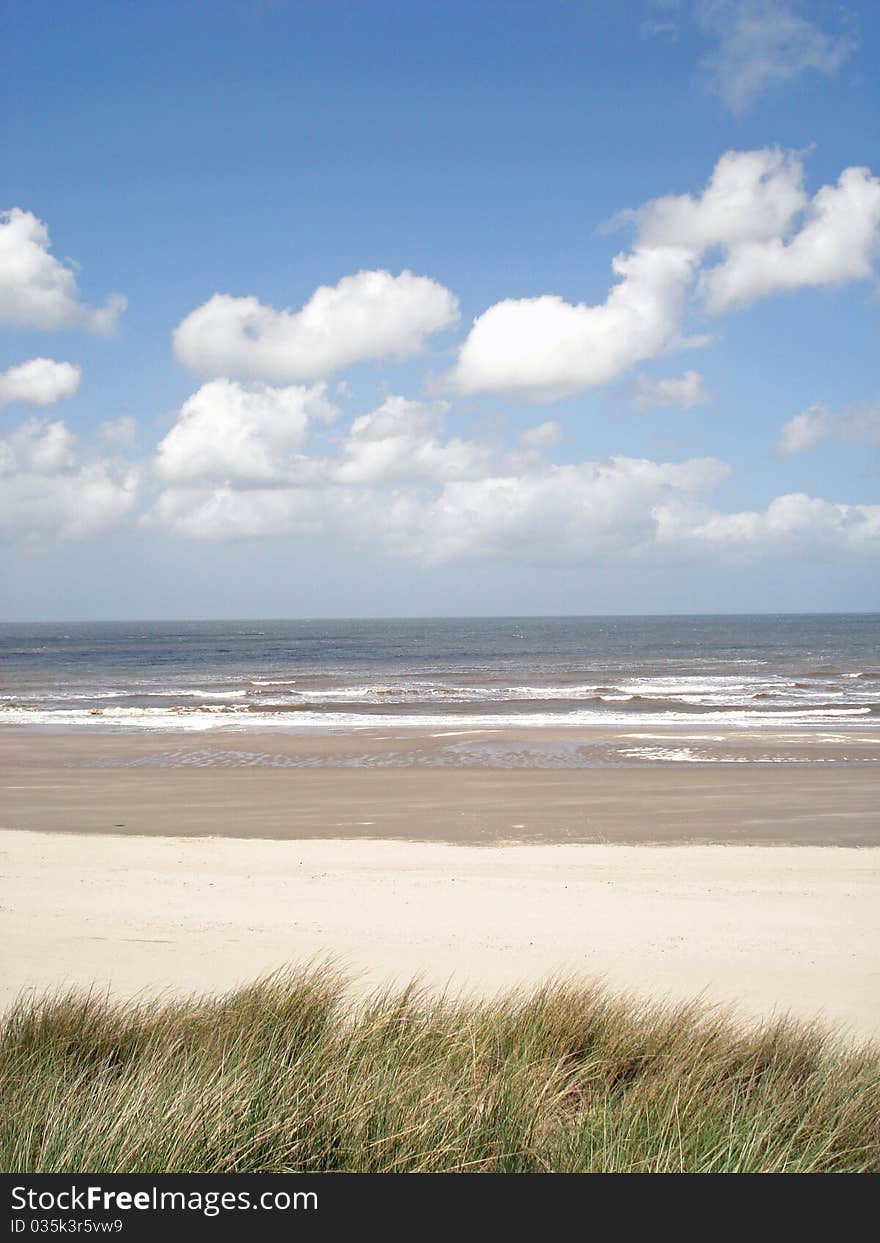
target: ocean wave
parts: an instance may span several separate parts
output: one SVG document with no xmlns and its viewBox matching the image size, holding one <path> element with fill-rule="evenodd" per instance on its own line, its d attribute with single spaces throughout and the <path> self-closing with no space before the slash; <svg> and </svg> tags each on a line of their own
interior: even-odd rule
<svg viewBox="0 0 880 1243">
<path fill-rule="evenodd" d="M 242 711 L 237 705 L 217 704 L 168 707 L 117 707 L 50 710 L 0 705 L 0 723 L 8 725 L 173 730 L 220 729 L 238 731 L 301 729 L 320 731 L 373 729 L 381 722 L 382 728 L 431 730 L 462 727 L 487 729 L 565 727 L 601 728 L 605 727 L 672 726 L 694 723 L 695 714 L 673 710 L 598 710 L 583 707 L 566 713 L 546 712 L 494 713 L 490 712 L 398 713 L 373 714 L 337 710 L 317 712 L 307 706 L 280 711 Z M 759 714 L 740 710 L 710 710 L 698 714 L 701 726 L 722 726 L 735 729 L 758 729 L 771 727 L 810 728 L 832 723 L 840 729 L 849 724 L 864 728 L 877 719 L 869 707 L 827 708 L 785 711 L 769 710 Z"/>
<path fill-rule="evenodd" d="M 800 684 L 793 680 L 695 679 L 629 682 L 507 684 L 503 685 L 450 683 L 431 681 L 353 683 L 333 686 L 308 684 L 301 681 L 263 680 L 247 694 L 257 702 L 307 702 L 315 705 L 339 703 L 351 704 L 390 703 L 410 704 L 435 703 L 464 704 L 533 702 L 624 702 L 646 700 L 702 706 L 745 706 L 752 701 L 773 698 L 796 705 L 811 699 L 846 697 L 856 703 L 875 698 L 875 692 L 868 688 Z M 295 687 L 283 692 L 278 688 Z M 284 693 L 286 701 L 277 697 Z"/>
</svg>

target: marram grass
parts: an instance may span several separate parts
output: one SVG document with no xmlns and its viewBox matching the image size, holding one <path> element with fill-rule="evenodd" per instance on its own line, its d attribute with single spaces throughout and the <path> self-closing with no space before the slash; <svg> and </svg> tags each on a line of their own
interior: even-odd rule
<svg viewBox="0 0 880 1243">
<path fill-rule="evenodd" d="M 721 1013 L 696 1005 L 650 1009 L 594 989 L 562 983 L 488 1002 L 453 1000 L 412 988 L 352 1001 L 343 977 L 325 967 L 269 978 L 225 997 L 133 1004 L 115 1003 L 100 995 L 74 993 L 20 1002 L 6 1017 L 0 1038 L 0 1161 L 6 1172 L 571 1171 L 880 1171 L 880 1049 L 840 1045 L 816 1028 L 785 1020 L 753 1030 L 739 1029 Z"/>
</svg>

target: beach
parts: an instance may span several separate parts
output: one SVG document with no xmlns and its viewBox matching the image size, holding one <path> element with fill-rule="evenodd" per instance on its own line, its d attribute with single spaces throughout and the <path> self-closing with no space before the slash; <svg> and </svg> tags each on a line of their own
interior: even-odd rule
<svg viewBox="0 0 880 1243">
<path fill-rule="evenodd" d="M 4 855 L 2 932 L 14 947 L 0 973 L 0 1002 L 7 1005 L 22 990 L 95 985 L 121 997 L 222 990 L 284 966 L 333 956 L 365 986 L 419 978 L 434 987 L 491 993 L 565 974 L 651 999 L 705 997 L 753 1018 L 788 1011 L 841 1031 L 880 1036 L 880 675 L 876 616 L 408 619 L 329 621 L 74 623 L 0 627 L 0 822 Z"/>
<path fill-rule="evenodd" d="M 0 736 L 0 783 L 3 799 L 2 827 L 37 831 L 186 837 L 207 836 L 250 838 L 370 838 L 486 845 L 509 842 L 880 846 L 878 739 L 853 734 L 838 741 L 741 731 L 735 736 L 667 734 L 648 743 L 643 735 L 568 729 L 435 733 L 418 730 L 329 734 L 122 734 L 4 731 Z M 614 749 L 678 754 L 685 744 L 712 757 L 701 763 L 641 759 L 626 766 L 577 765 L 578 756 Z"/>
<path fill-rule="evenodd" d="M 16 946 L 3 968 L 0 998 L 5 1005 L 23 990 L 95 985 L 123 996 L 222 990 L 288 964 L 332 956 L 367 985 L 418 978 L 434 987 L 492 993 L 564 973 L 655 999 L 702 996 L 755 1018 L 787 1011 L 863 1037 L 880 1035 L 880 829 L 877 821 L 878 767 L 867 762 L 655 764 L 643 766 L 541 769 L 453 766 L 444 750 L 450 739 L 415 733 L 395 736 L 180 735 L 144 736 L 5 731 L 0 739 L 4 895 L 0 924 L 6 944 Z M 492 738 L 521 749 L 528 735 Z M 759 743 L 741 735 L 738 754 Z"/>
</svg>

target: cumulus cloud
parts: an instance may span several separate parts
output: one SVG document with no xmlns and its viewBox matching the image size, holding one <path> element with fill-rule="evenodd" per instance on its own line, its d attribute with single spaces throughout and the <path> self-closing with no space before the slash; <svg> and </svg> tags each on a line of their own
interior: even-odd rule
<svg viewBox="0 0 880 1243">
<path fill-rule="evenodd" d="M 381 545 L 396 555 L 432 562 L 478 558 L 574 560 L 606 556 L 649 545 L 658 522 L 652 508 L 677 496 L 689 496 L 714 486 L 727 475 L 727 467 L 711 458 L 672 464 L 625 458 L 563 466 L 550 465 L 535 448 L 554 443 L 562 429 L 550 421 L 526 433 L 527 450 L 506 454 L 483 443 L 444 435 L 445 403 L 427 404 L 392 395 L 370 413 L 354 420 L 333 456 L 309 457 L 301 452 L 307 432 L 309 399 L 323 401 L 323 391 L 249 389 L 230 381 L 215 381 L 199 390 L 182 408 L 180 419 L 159 447 L 155 471 L 167 483 L 144 521 L 190 538 L 217 539 L 316 534 Z"/>
<path fill-rule="evenodd" d="M 720 512 L 703 497 L 727 477 L 730 468 L 715 459 L 694 459 L 676 464 L 618 456 L 607 461 L 549 465 L 534 458 L 515 472 L 510 461 L 495 473 L 430 483 L 424 479 L 351 481 L 332 471 L 316 482 L 266 489 L 206 485 L 166 489 L 143 521 L 187 538 L 215 540 L 285 536 L 323 536 L 383 549 L 392 555 L 426 564 L 499 562 L 539 565 L 647 565 L 705 559 L 735 560 L 775 553 L 811 558 L 844 553 L 880 554 L 880 506 L 846 505 L 795 493 L 774 499 L 764 511 Z"/>
<path fill-rule="evenodd" d="M 207 383 L 183 405 L 177 422 L 160 444 L 151 470 L 84 448 L 64 422 L 29 418 L 0 440 L 0 533 L 7 539 L 84 538 L 120 526 L 135 509 L 144 479 L 159 489 L 141 518 L 143 527 L 197 540 L 327 537 L 428 564 L 501 561 L 537 565 L 643 565 L 705 559 L 733 560 L 776 552 L 803 557 L 880 552 L 880 506 L 847 505 L 797 493 L 774 499 L 765 510 L 725 512 L 710 504 L 709 494 L 728 477 L 729 467 L 712 457 L 669 463 L 625 456 L 555 465 L 540 452 L 556 435 L 554 424 L 539 425 L 539 444 L 510 451 L 444 434 L 445 407 L 392 396 L 368 414 L 354 420 L 330 455 L 308 454 L 309 426 L 335 417 L 322 386 L 274 388 L 225 380 Z M 133 427 L 114 427 L 124 443 Z"/>
<path fill-rule="evenodd" d="M 880 241 L 880 180 L 866 168 L 852 167 L 843 171 L 836 185 L 822 187 L 811 200 L 803 187 L 803 163 L 797 154 L 770 148 L 748 152 L 727 152 L 720 158 L 702 195 L 663 196 L 624 216 L 635 221 L 641 244 L 695 246 L 705 258 L 720 250 L 720 261 L 701 268 L 699 290 L 713 314 L 780 290 L 834 284 L 870 277 Z"/>
<path fill-rule="evenodd" d="M 880 554 L 880 506 L 837 504 L 798 493 L 775 498 L 765 511 L 721 513 L 702 502 L 699 494 L 712 489 L 728 474 L 728 467 L 713 459 L 697 459 L 676 464 L 617 457 L 607 462 L 555 467 L 545 473 L 446 485 L 437 500 L 420 507 L 411 504 L 391 530 L 385 510 L 384 541 L 392 552 L 434 562 L 509 561 L 540 565 L 602 565 L 657 564 L 709 557 L 729 560 L 781 552 L 808 557 L 830 555 L 833 551 Z"/>
<path fill-rule="evenodd" d="M 703 0 L 697 6 L 698 19 L 704 28 L 718 39 L 717 47 L 703 62 L 710 87 L 733 113 L 742 113 L 767 91 L 794 81 L 809 70 L 828 75 L 835 73 L 856 47 L 850 35 L 825 33 L 816 25 L 797 13 L 793 6 L 773 0 Z"/>
<path fill-rule="evenodd" d="M 226 484 L 215 487 L 198 486 L 167 489 L 161 493 L 152 509 L 142 520 L 145 528 L 163 528 L 186 538 L 219 541 L 287 535 L 314 536 L 324 533 L 328 524 L 327 503 L 333 499 L 314 488 L 236 489 Z"/>
<path fill-rule="evenodd" d="M 732 560 L 779 550 L 805 556 L 847 551 L 880 552 L 880 507 L 842 505 L 798 494 L 777 498 L 763 511 L 721 512 L 705 499 L 730 474 L 727 465 L 710 457 L 667 463 L 623 456 L 556 466 L 533 449 L 500 454 L 477 442 L 443 436 L 444 407 L 390 396 L 373 412 L 354 420 L 333 457 L 297 457 L 296 469 L 276 471 L 272 486 L 256 485 L 243 476 L 219 480 L 193 469 L 170 481 L 143 520 L 146 526 L 194 539 L 217 540 L 320 536 L 384 549 L 392 555 L 429 564 L 489 561 L 541 565 L 656 564 L 718 556 Z M 549 444 L 558 429 L 553 423 L 539 426 L 539 441 Z"/>
<path fill-rule="evenodd" d="M 532 560 L 561 563 L 630 555 L 651 543 L 658 522 L 652 508 L 666 499 L 712 487 L 727 475 L 727 466 L 710 458 L 675 464 L 620 457 L 601 463 L 541 467 L 530 471 L 452 478 L 428 487 L 416 472 L 388 488 L 386 479 L 353 480 L 338 470 L 320 484 L 267 490 L 221 487 L 170 488 L 161 495 L 148 520 L 192 537 L 221 539 L 294 533 L 333 534 L 351 540 L 378 542 L 397 555 L 430 563 L 469 560 Z"/>
<path fill-rule="evenodd" d="M 659 407 L 675 407 L 686 410 L 705 403 L 709 397 L 703 386 L 703 377 L 698 371 L 688 370 L 680 377 L 666 377 L 659 380 L 643 376 L 637 378 L 633 400 L 635 408 L 644 410 Z"/>
<path fill-rule="evenodd" d="M 815 404 L 785 423 L 781 429 L 778 447 L 784 454 L 795 454 L 812 448 L 821 441 L 829 438 L 880 446 L 880 397 L 872 403 L 853 404 L 837 414 L 824 404 Z"/>
<path fill-rule="evenodd" d="M 803 183 L 803 166 L 799 155 L 776 148 L 764 148 L 750 151 L 728 151 L 719 158 L 704 190 L 699 194 L 665 195 L 649 201 L 637 210 L 620 213 L 617 220 L 635 222 L 640 243 L 646 246 L 683 246 L 704 252 L 718 246 L 730 247 L 742 242 L 769 240 L 785 232 L 809 201 Z"/>
<path fill-rule="evenodd" d="M 356 361 L 389 357 L 404 358 L 421 352 L 429 335 L 456 324 L 459 309 L 454 294 L 434 280 L 405 271 L 396 276 L 382 271 L 364 271 L 342 278 L 336 286 L 321 286 L 299 311 L 279 310 L 263 304 L 257 298 L 216 294 L 188 315 L 174 331 L 174 351 L 181 362 L 202 375 L 253 378 L 275 383 L 320 378 Z"/>
<path fill-rule="evenodd" d="M 59 362 L 46 358 L 39 357 L 11 367 L 0 373 L 0 409 L 7 405 L 19 403 L 40 406 L 45 406 L 73 396 L 78 390 L 81 377 L 80 368 L 67 362 Z"/>
<path fill-rule="evenodd" d="M 448 483 L 436 497 L 385 534 L 392 551 L 436 562 L 479 560 L 518 561 L 534 564 L 576 564 L 639 559 L 654 542 L 658 522 L 656 508 L 677 494 L 699 492 L 716 485 L 728 472 L 724 464 L 712 459 L 697 459 L 678 464 L 620 457 L 608 461 L 556 466 L 529 474 L 492 476 L 479 480 Z"/>
<path fill-rule="evenodd" d="M 73 468 L 76 460 L 76 438 L 62 421 L 48 423 L 37 419 L 30 419 L 16 427 L 7 437 L 0 441 L 0 473 L 6 478 L 18 473 L 53 475 Z"/>
<path fill-rule="evenodd" d="M 811 201 L 804 190 L 802 161 L 795 153 L 766 149 L 749 152 L 727 152 L 720 158 L 703 193 L 664 196 L 617 217 L 636 226 L 634 250 L 616 255 L 611 268 L 618 279 L 604 302 L 594 305 L 568 303 L 554 294 L 498 302 L 477 317 L 446 379 L 449 389 L 466 394 L 496 391 L 539 402 L 555 400 L 607 382 L 638 363 L 674 349 L 705 343 L 705 337 L 687 338 L 682 331 L 683 317 L 693 304 L 714 314 L 780 290 L 839 283 L 871 276 L 880 230 L 880 181 L 864 168 L 845 169 L 836 186 L 824 186 Z"/>
<path fill-rule="evenodd" d="M 138 495 L 139 471 L 131 466 L 122 466 L 108 459 L 94 458 L 84 453 L 77 439 L 63 423 L 31 419 L 18 426 L 0 442 L 0 539 L 34 541 L 57 539 L 82 539 L 100 534 L 115 526 L 134 506 Z"/>
<path fill-rule="evenodd" d="M 50 254 L 50 240 L 47 225 L 31 213 L 18 208 L 0 214 L 0 323 L 50 330 L 80 328 L 103 334 L 111 332 L 126 304 L 125 298 L 117 294 L 111 296 L 102 307 L 92 308 L 80 302 L 74 270 Z"/>
<path fill-rule="evenodd" d="M 852 167 L 842 173 L 836 186 L 821 187 L 809 205 L 803 226 L 791 238 L 773 237 L 762 240 L 744 240 L 731 247 L 725 260 L 706 272 L 701 285 L 711 312 L 719 312 L 735 305 L 742 305 L 774 292 L 809 286 L 837 285 L 851 280 L 870 277 L 880 241 L 880 178 L 872 175 L 869 169 Z"/>
<path fill-rule="evenodd" d="M 686 289 L 693 275 L 696 254 L 683 246 L 649 246 L 614 257 L 612 270 L 619 279 L 603 304 L 570 304 L 554 294 L 497 303 L 477 318 L 446 380 L 452 390 L 467 394 L 488 391 L 508 392 L 537 402 L 552 401 L 607 382 L 638 361 L 653 357 L 671 347 L 678 336 Z"/>
<path fill-rule="evenodd" d="M 702 506 L 672 506 L 659 514 L 658 545 L 676 550 L 680 556 L 692 552 L 709 552 L 724 558 L 750 557 L 774 552 L 810 558 L 822 558 L 843 553 L 880 553 L 880 505 L 855 505 L 835 503 L 798 492 L 774 498 L 765 511 L 746 511 L 724 514 Z"/>
<path fill-rule="evenodd" d="M 311 419 L 328 422 L 337 416 L 336 408 L 327 399 L 324 385 L 274 388 L 264 384 L 246 385 L 222 378 L 206 383 L 184 403 L 174 426 L 157 447 L 156 470 L 163 479 L 181 482 L 210 479 L 248 484 L 271 485 L 285 480 L 296 468 L 299 448 L 304 444 Z"/>
<path fill-rule="evenodd" d="M 418 479 L 438 481 L 474 477 L 485 471 L 490 451 L 478 443 L 457 438 L 442 440 L 439 434 L 445 407 L 444 403 L 433 406 L 392 395 L 376 410 L 355 420 L 343 444 L 342 460 L 332 470 L 332 477 L 342 483 L 384 483 Z"/>
<path fill-rule="evenodd" d="M 198 485 L 214 481 L 239 489 L 249 487 L 274 487 L 293 482 L 301 486 L 324 484 L 387 484 L 402 480 L 438 481 L 476 476 L 485 471 L 490 449 L 473 441 L 440 436 L 446 403 L 427 404 L 391 394 L 379 407 L 353 421 L 335 457 L 308 456 L 301 451 L 315 422 L 330 423 L 339 412 L 325 397 L 325 384 L 276 388 L 259 384 L 244 385 L 230 380 L 214 380 L 205 385 L 184 403 L 174 426 L 158 446 L 154 469 L 165 481 Z M 272 502 L 265 502 L 265 512 L 270 512 Z"/>
</svg>

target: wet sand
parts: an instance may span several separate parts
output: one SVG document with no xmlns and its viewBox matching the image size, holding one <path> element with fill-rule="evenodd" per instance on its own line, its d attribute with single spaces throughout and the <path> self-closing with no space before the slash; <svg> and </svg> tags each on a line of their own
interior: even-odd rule
<svg viewBox="0 0 880 1243">
<path fill-rule="evenodd" d="M 38 831 L 185 837 L 225 836 L 255 839 L 368 838 L 484 844 L 512 842 L 880 846 L 880 764 L 865 761 L 862 752 L 877 757 L 877 744 L 849 739 L 839 744 L 737 737 L 723 746 L 746 760 L 717 763 L 657 763 L 622 767 L 590 766 L 591 748 L 622 744 L 620 734 L 605 738 L 592 731 L 581 740 L 566 730 L 558 737 L 498 731 L 489 738 L 470 737 L 461 751 L 459 736 L 353 734 L 314 736 L 233 734 L 149 736 L 7 732 L 0 736 L 0 827 Z M 813 762 L 754 762 L 754 753 L 783 755 L 797 745 Z M 572 763 L 585 754 L 583 767 L 545 766 L 561 755 Z M 491 743 L 480 764 L 461 761 L 479 754 L 479 743 Z M 682 746 L 679 735 L 668 735 L 662 747 Z M 523 754 L 536 766 L 515 766 Z M 720 749 L 717 740 L 691 745 Z M 851 763 L 829 763 L 828 752 Z"/>
</svg>

